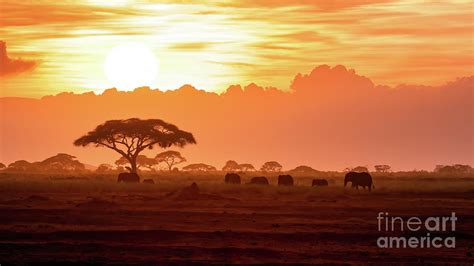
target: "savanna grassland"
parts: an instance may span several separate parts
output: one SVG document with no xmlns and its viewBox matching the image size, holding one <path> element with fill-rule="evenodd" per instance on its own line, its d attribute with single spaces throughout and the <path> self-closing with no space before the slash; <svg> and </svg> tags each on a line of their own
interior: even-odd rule
<svg viewBox="0 0 474 266">
<path fill-rule="evenodd" d="M 205 173 L 165 172 L 140 174 L 142 179 L 151 178 L 156 184 L 128 184 L 116 182 L 116 174 L 33 174 L 0 172 L 0 263 L 54 262 L 155 264 L 160 263 L 256 263 L 361 264 L 369 262 L 398 263 L 449 263 L 468 264 L 473 262 L 474 226 L 474 175 L 443 175 L 425 172 L 374 174 L 375 190 L 371 192 L 343 187 L 343 173 L 323 172 L 318 176 L 293 175 L 295 182 L 294 187 L 277 187 L 277 174 L 268 175 L 271 186 L 223 184 L 224 172 Z M 381 249 L 376 246 L 377 237 L 384 235 L 377 229 L 377 216 L 378 212 L 387 212 L 394 216 L 409 217 L 447 216 L 454 212 L 459 217 L 455 232 L 446 232 L 456 237 L 456 248 Z M 329 182 L 329 187 L 311 187 L 312 178 L 326 178 Z M 198 194 L 186 194 L 186 187 L 197 182 L 199 190 Z M 241 174 L 244 183 L 261 173 Z"/>
</svg>

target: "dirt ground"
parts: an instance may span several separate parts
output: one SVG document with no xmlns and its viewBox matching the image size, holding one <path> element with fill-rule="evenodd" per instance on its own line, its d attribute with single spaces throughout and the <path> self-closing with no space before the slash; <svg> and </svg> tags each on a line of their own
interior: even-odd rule
<svg viewBox="0 0 474 266">
<path fill-rule="evenodd" d="M 103 181 L 93 186 L 77 189 L 84 181 L 49 181 L 43 185 L 27 187 L 26 181 L 4 181 L 0 181 L 0 264 L 17 263 L 48 263 L 52 262 L 142 264 L 173 263 L 245 263 L 364 264 L 368 262 L 401 264 L 433 263 L 473 265 L 474 261 L 474 189 L 459 192 L 447 190 L 386 190 L 382 181 L 379 188 L 371 193 L 344 188 L 339 181 L 333 182 L 327 188 L 313 188 L 306 186 L 280 188 L 275 186 L 227 185 L 196 180 L 200 192 L 192 194 L 181 193 L 183 188 L 192 184 L 191 180 L 186 179 L 174 186 L 155 184 L 118 184 Z M 450 236 L 456 237 L 456 248 L 401 248 L 385 249 L 377 247 L 377 238 L 387 234 L 378 231 L 377 216 L 379 212 L 387 212 L 393 216 L 409 217 L 448 216 L 454 211 L 458 219 L 455 232 L 446 232 Z M 63 182 L 60 190 L 53 182 Z"/>
</svg>

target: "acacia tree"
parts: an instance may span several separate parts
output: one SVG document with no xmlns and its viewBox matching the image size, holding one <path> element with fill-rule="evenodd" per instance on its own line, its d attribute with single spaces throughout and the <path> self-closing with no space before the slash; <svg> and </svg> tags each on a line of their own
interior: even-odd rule
<svg viewBox="0 0 474 266">
<path fill-rule="evenodd" d="M 239 167 L 241 170 L 241 171 L 245 172 L 250 171 L 254 171 L 256 170 L 254 166 L 253 165 L 248 163 L 243 163 L 245 164 L 240 164 Z"/>
<path fill-rule="evenodd" d="M 388 165 L 374 165 L 374 167 L 377 173 L 378 172 L 385 173 L 390 171 L 391 169 L 392 168 Z"/>
<path fill-rule="evenodd" d="M 200 171 L 204 172 L 211 171 L 216 171 L 216 167 L 202 163 L 197 163 L 195 164 L 191 164 L 186 166 L 181 169 L 184 171 Z"/>
<path fill-rule="evenodd" d="M 97 147 L 103 146 L 113 150 L 120 154 L 130 163 L 130 173 L 137 173 L 137 158 L 141 152 L 147 149 L 152 149 L 156 146 L 163 148 L 168 148 L 172 146 L 184 147 L 187 144 L 195 144 L 196 142 L 192 133 L 181 130 L 176 126 L 159 119 L 148 119 L 144 120 L 136 118 L 121 120 L 110 120 L 96 127 L 96 129 L 77 139 L 73 144 L 77 146 L 83 146 L 94 145 Z"/>
<path fill-rule="evenodd" d="M 110 172 L 114 171 L 113 166 L 109 164 L 103 163 L 105 164 L 100 164 L 95 171 L 98 173 L 103 173 Z"/>
<path fill-rule="evenodd" d="M 137 171 L 140 167 L 144 167 L 150 170 L 152 170 L 154 166 L 158 164 L 156 160 L 152 158 L 150 158 L 144 155 L 138 155 L 137 158 Z M 129 166 L 125 166 L 125 165 L 129 164 L 129 161 L 124 157 L 122 157 L 116 161 L 115 160 L 115 165 L 116 163 L 117 167 L 124 167 L 129 170 L 130 170 L 131 167 Z"/>
<path fill-rule="evenodd" d="M 37 165 L 40 170 L 47 171 L 81 171 L 85 170 L 85 165 L 78 161 L 75 156 L 63 153 L 58 153 L 57 155 L 50 157 L 46 159 L 41 162 L 37 163 Z"/>
<path fill-rule="evenodd" d="M 266 172 L 277 172 L 281 171 L 282 167 L 282 165 L 275 161 L 271 161 L 264 163 L 261 168 L 261 171 Z"/>
<path fill-rule="evenodd" d="M 351 172 L 352 171 L 357 172 L 369 172 L 368 168 L 365 166 L 359 166 L 352 168 Z"/>
<path fill-rule="evenodd" d="M 156 155 L 155 160 L 158 163 L 165 163 L 168 167 L 169 171 L 172 171 L 173 166 L 187 161 L 186 160 L 178 151 L 168 150 L 170 151 L 165 151 Z"/>
<path fill-rule="evenodd" d="M 225 165 L 222 169 L 224 171 L 241 171 L 241 167 L 240 166 L 237 162 L 233 160 L 228 160 L 230 161 L 227 161 Z"/>
</svg>

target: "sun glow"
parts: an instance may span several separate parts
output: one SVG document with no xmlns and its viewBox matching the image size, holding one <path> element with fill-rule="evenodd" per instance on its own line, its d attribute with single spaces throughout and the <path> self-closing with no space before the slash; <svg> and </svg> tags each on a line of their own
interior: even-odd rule
<svg viewBox="0 0 474 266">
<path fill-rule="evenodd" d="M 127 43 L 116 46 L 112 48 L 107 57 L 104 64 L 104 70 L 108 80 L 116 88 L 124 90 L 132 90 L 141 86 L 151 86 L 157 75 L 159 65 L 154 53 L 141 43 Z"/>
</svg>

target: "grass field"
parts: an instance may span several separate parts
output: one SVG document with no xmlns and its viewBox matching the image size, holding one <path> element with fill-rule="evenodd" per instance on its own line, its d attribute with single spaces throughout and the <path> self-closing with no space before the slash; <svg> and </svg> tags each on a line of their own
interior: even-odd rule
<svg viewBox="0 0 474 266">
<path fill-rule="evenodd" d="M 277 175 L 268 175 L 271 186 L 245 185 L 226 185 L 223 181 L 224 172 L 210 173 L 144 173 L 141 178 L 153 178 L 156 184 L 125 184 L 116 182 L 116 174 L 99 175 L 94 173 L 74 174 L 0 173 L 0 211 L 2 215 L 0 222 L 0 263 L 59 262 L 156 264 L 165 262 L 228 263 L 326 263 L 333 264 L 377 262 L 388 263 L 472 263 L 474 218 L 474 176 L 457 176 L 428 173 L 410 173 L 374 174 L 375 190 L 371 192 L 343 187 L 343 173 L 323 173 L 317 176 L 294 175 L 296 185 L 292 187 L 277 187 Z M 377 229 L 377 216 L 380 211 L 403 217 L 447 216 L 454 212 L 460 218 L 455 232 L 448 232 L 456 237 L 456 248 L 424 249 L 380 249 L 375 242 L 381 234 Z M 181 198 L 183 190 L 193 182 L 198 184 L 199 194 Z M 329 187 L 310 187 L 312 178 L 327 178 Z M 244 183 L 261 173 L 242 174 Z"/>
</svg>

